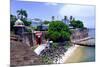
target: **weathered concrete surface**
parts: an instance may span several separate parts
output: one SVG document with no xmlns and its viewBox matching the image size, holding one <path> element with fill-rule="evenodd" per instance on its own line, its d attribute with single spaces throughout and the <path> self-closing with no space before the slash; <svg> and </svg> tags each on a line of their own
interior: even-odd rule
<svg viewBox="0 0 100 67">
<path fill-rule="evenodd" d="M 95 39 L 90 37 L 86 37 L 88 38 L 78 39 L 80 40 L 75 40 L 71 41 L 71 43 L 83 46 L 95 47 Z"/>
<path fill-rule="evenodd" d="M 39 54 L 46 48 L 47 44 L 42 44 L 38 46 L 34 51 L 37 55 L 41 55 Z"/>
<path fill-rule="evenodd" d="M 16 66 L 31 65 L 42 64 L 41 59 L 40 57 L 36 55 L 34 51 L 32 51 L 32 50 L 27 44 L 17 41 L 15 41 L 11 40 L 10 45 L 10 65 L 13 66 L 13 65 Z"/>
</svg>

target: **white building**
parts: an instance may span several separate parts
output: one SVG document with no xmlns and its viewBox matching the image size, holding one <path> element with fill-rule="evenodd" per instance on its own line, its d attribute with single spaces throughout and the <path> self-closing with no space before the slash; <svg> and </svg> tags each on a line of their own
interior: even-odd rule
<svg viewBox="0 0 100 67">
<path fill-rule="evenodd" d="M 68 19 L 62 19 L 62 20 L 65 24 L 69 26 L 70 22 L 70 20 Z"/>
</svg>

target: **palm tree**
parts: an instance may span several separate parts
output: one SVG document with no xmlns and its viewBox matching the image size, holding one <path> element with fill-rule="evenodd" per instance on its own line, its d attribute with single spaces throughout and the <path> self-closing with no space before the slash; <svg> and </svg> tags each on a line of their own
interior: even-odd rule
<svg viewBox="0 0 100 67">
<path fill-rule="evenodd" d="M 21 10 L 17 10 L 17 12 L 18 18 L 22 19 L 26 19 L 28 15 L 27 14 L 26 10 L 20 9 Z"/>
<path fill-rule="evenodd" d="M 67 20 L 67 16 L 64 16 L 64 20 Z"/>
<path fill-rule="evenodd" d="M 64 16 L 63 22 L 66 24 L 70 23 L 68 21 L 68 20 L 67 16 Z"/>
<path fill-rule="evenodd" d="M 52 15 L 52 21 L 56 20 L 55 19 L 54 15 L 53 17 Z"/>
<path fill-rule="evenodd" d="M 73 19 L 73 16 L 70 16 L 70 21 L 74 20 Z"/>
</svg>

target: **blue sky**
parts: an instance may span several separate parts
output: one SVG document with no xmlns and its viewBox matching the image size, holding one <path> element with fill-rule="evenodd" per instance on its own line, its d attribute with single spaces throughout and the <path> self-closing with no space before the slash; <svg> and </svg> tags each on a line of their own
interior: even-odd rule
<svg viewBox="0 0 100 67">
<path fill-rule="evenodd" d="M 32 18 L 31 19 L 35 18 L 39 18 L 43 20 L 51 20 L 51 16 L 55 16 L 55 18 L 59 20 L 64 19 L 62 18 L 66 15 L 69 19 L 69 16 L 73 15 L 72 16 L 76 18 L 74 19 L 81 20 L 84 22 L 85 27 L 92 28 L 96 27 L 95 26 L 95 6 L 83 5 L 78 5 L 68 4 L 54 3 L 40 2 L 33 2 L 25 1 L 11 0 L 11 4 L 10 2 L 11 6 L 10 4 L 11 10 L 11 14 L 16 15 L 17 15 L 16 11 L 20 9 L 22 9 L 26 10 L 28 14 L 28 18 Z"/>
</svg>

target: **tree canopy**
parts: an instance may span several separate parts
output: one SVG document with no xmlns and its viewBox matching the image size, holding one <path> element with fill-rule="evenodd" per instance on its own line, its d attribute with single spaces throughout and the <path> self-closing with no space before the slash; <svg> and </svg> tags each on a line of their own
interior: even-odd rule
<svg viewBox="0 0 100 67">
<path fill-rule="evenodd" d="M 66 25 L 61 21 L 53 21 L 49 24 L 48 35 L 48 39 L 49 37 L 51 41 L 52 40 L 55 42 L 61 42 L 65 41 L 70 40 L 70 33 L 71 35 L 70 30 L 67 25 Z"/>
<path fill-rule="evenodd" d="M 22 19 L 26 19 L 28 16 L 27 11 L 22 9 L 18 10 L 17 11 L 17 16 L 21 18 Z"/>
<path fill-rule="evenodd" d="M 50 22 L 51 21 L 47 21 L 47 20 L 42 23 L 44 24 L 49 24 Z"/>
<path fill-rule="evenodd" d="M 75 28 L 83 28 L 84 26 L 82 21 L 73 19 L 74 20 L 72 20 L 70 25 L 74 27 Z"/>
<path fill-rule="evenodd" d="M 20 9 L 21 10 L 17 10 L 17 14 L 18 18 L 19 18 L 24 22 L 25 26 L 30 26 L 31 25 L 31 21 L 28 21 L 27 19 L 28 15 L 26 10 Z"/>
<path fill-rule="evenodd" d="M 13 31 L 14 30 L 13 26 L 14 26 L 16 20 L 17 20 L 16 16 L 15 16 L 11 14 L 10 17 L 10 30 Z"/>
<path fill-rule="evenodd" d="M 26 10 L 21 9 L 16 11 L 17 13 L 17 18 L 16 16 L 11 14 L 10 17 L 10 30 L 13 31 L 15 29 L 13 27 L 17 19 L 21 19 L 23 22 L 25 26 L 30 26 L 31 25 L 31 21 L 27 20 L 28 15 Z"/>
</svg>

